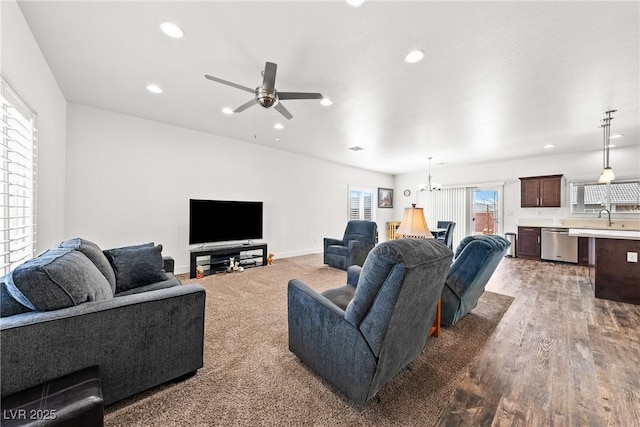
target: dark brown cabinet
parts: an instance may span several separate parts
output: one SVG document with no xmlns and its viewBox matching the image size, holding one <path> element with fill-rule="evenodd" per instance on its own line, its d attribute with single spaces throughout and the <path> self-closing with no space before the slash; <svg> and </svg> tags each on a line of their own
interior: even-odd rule
<svg viewBox="0 0 640 427">
<path fill-rule="evenodd" d="M 562 174 L 558 175 L 543 176 L 531 177 L 521 177 L 521 207 L 561 207 L 561 180 Z"/>
<path fill-rule="evenodd" d="M 585 266 L 589 265 L 589 237 L 578 237 L 578 265 Z"/>
<path fill-rule="evenodd" d="M 592 278 L 596 297 L 632 304 L 640 305 L 640 264 L 636 262 L 627 262 L 628 253 L 640 253 L 640 241 L 634 240 L 598 238 L 589 238 L 594 262 L 594 266 Z"/>
<path fill-rule="evenodd" d="M 517 257 L 521 258 L 537 260 L 541 260 L 541 246 L 540 242 L 541 232 L 541 227 L 522 227 L 518 226 L 517 246 L 516 244 L 517 252 Z"/>
</svg>

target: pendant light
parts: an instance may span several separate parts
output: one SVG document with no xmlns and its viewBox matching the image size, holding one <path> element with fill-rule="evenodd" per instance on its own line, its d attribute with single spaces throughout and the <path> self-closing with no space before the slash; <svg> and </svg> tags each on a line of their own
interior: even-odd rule
<svg viewBox="0 0 640 427">
<path fill-rule="evenodd" d="M 601 174 L 599 179 L 599 183 L 609 183 L 615 179 L 615 175 L 612 169 L 609 164 L 610 136 L 610 125 L 612 118 L 612 114 L 618 110 L 610 110 L 604 113 L 607 116 L 602 120 L 604 124 L 600 126 L 603 128 L 603 170 Z"/>
<path fill-rule="evenodd" d="M 441 190 L 442 186 L 441 184 L 437 183 L 432 183 L 431 168 L 431 163 L 432 157 L 428 157 L 429 162 L 428 177 L 428 187 L 429 191 L 440 190 Z"/>
</svg>

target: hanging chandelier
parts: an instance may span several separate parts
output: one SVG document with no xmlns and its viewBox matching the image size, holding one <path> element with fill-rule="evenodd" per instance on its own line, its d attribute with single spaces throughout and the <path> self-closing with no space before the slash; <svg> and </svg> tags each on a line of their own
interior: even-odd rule
<svg viewBox="0 0 640 427">
<path fill-rule="evenodd" d="M 613 121 L 612 114 L 618 110 L 610 110 L 604 113 L 607 116 L 601 121 L 605 122 L 600 126 L 603 128 L 603 170 L 601 174 L 599 179 L 599 183 L 609 183 L 615 179 L 615 175 L 612 169 L 609 164 L 610 136 L 610 132 L 611 120 Z"/>
<path fill-rule="evenodd" d="M 437 190 L 442 190 L 442 184 L 438 184 L 437 182 L 431 182 L 431 159 L 433 159 L 433 157 L 429 157 L 429 174 L 428 179 L 427 177 L 429 183 L 427 184 L 428 186 L 426 189 L 430 191 Z"/>
</svg>

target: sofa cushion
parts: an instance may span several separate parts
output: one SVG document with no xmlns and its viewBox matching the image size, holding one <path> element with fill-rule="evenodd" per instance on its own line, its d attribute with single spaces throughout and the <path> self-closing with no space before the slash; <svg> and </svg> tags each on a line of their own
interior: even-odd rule
<svg viewBox="0 0 640 427">
<path fill-rule="evenodd" d="M 152 243 L 148 244 L 105 250 L 104 253 L 114 269 L 116 279 L 116 294 L 135 288 L 151 284 L 157 282 L 167 280 L 163 259 L 161 253 L 162 249 L 162 245 L 155 246 Z"/>
<path fill-rule="evenodd" d="M 32 310 L 25 306 L 21 304 L 9 293 L 5 281 L 4 276 L 0 281 L 0 317 L 6 317 L 14 315 L 32 311 Z"/>
<path fill-rule="evenodd" d="M 353 298 L 355 293 L 356 287 L 349 284 L 338 288 L 334 288 L 323 291 L 321 294 L 343 310 L 345 310 Z"/>
<path fill-rule="evenodd" d="M 169 288 L 182 285 L 180 281 L 171 273 L 166 273 L 167 279 L 163 281 L 156 282 L 146 285 L 124 291 L 117 294 L 116 297 L 122 297 L 135 294 L 157 290 Z"/>
<path fill-rule="evenodd" d="M 20 265 L 6 277 L 7 291 L 21 304 L 32 310 L 45 311 L 58 309 L 77 305 L 85 302 L 111 299 L 113 295 L 108 281 L 91 261 L 82 252 L 69 248 L 53 248 L 39 256 Z"/>
<path fill-rule="evenodd" d="M 113 293 L 115 293 L 116 285 L 116 278 L 112 267 L 108 260 L 97 244 L 80 238 L 74 238 L 61 243 L 59 246 L 65 248 L 70 248 L 78 250 L 88 257 L 105 277 L 109 283 Z"/>
</svg>

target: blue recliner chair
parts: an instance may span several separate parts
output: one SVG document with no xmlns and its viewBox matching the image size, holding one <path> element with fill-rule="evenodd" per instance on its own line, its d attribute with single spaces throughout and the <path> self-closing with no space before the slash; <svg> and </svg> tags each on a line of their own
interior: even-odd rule
<svg viewBox="0 0 640 427">
<path fill-rule="evenodd" d="M 330 238 L 324 238 L 324 263 L 339 269 L 345 270 L 352 265 L 357 265 L 362 266 L 370 250 L 374 247 L 376 240 L 377 228 L 377 224 L 371 221 L 357 220 L 352 220 L 347 223 L 344 235 L 342 240 Z"/>
<path fill-rule="evenodd" d="M 288 282 L 288 314 L 289 348 L 302 362 L 355 402 L 365 404 L 382 387 L 421 352 L 426 342 L 428 332 L 434 320 L 437 304 L 453 255 L 452 251 L 433 239 L 399 239 L 385 242 L 375 247 L 369 254 L 362 267 L 353 266 L 348 269 L 346 286 L 318 293 L 298 279 Z"/>
<path fill-rule="evenodd" d="M 454 260 L 451 266 L 442 294 L 442 310 L 441 325 L 452 326 L 476 306 L 478 300 L 485 290 L 485 286 L 505 254 L 510 245 L 509 241 L 500 236 L 492 235 L 483 235 L 479 236 L 469 236 L 464 238 L 457 247 Z"/>
</svg>

